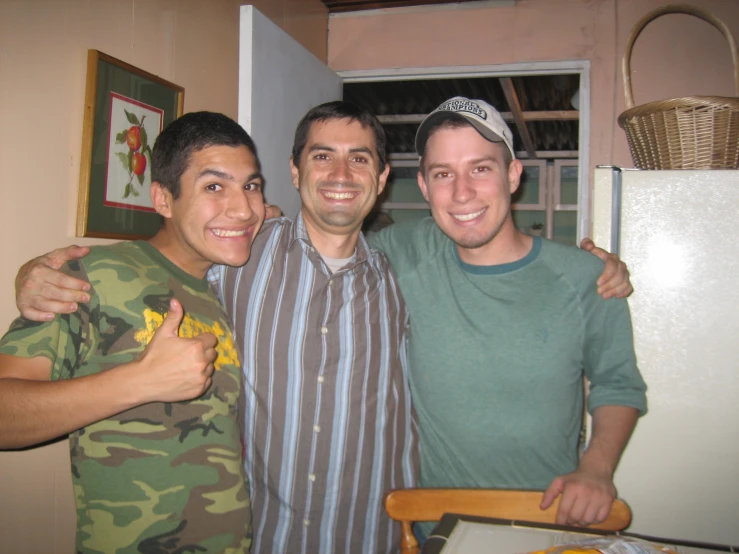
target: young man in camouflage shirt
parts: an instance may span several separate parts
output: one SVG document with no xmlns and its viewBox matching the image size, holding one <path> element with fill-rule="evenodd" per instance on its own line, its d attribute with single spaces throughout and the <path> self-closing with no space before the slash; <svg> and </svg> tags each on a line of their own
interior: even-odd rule
<svg viewBox="0 0 739 554">
<path fill-rule="evenodd" d="M 218 300 L 210 293 L 205 274 L 213 263 L 241 266 L 247 261 L 253 240 L 264 219 L 261 172 L 254 143 L 243 129 L 224 115 L 203 112 L 187 114 L 167 127 L 155 142 L 152 159 L 152 201 L 164 224 L 153 239 L 95 247 L 85 259 L 68 263 L 64 272 L 89 282 L 91 301 L 76 312 L 40 324 L 18 317 L 0 343 L 0 448 L 22 448 L 69 434 L 73 480 L 77 506 L 77 553 L 173 552 L 248 552 L 251 540 L 248 488 L 242 462 L 243 377 L 229 324 Z"/>
</svg>

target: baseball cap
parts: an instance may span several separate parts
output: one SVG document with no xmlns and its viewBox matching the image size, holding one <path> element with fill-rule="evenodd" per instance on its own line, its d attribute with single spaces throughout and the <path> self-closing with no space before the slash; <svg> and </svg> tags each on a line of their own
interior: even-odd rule
<svg viewBox="0 0 739 554">
<path fill-rule="evenodd" d="M 492 142 L 502 142 L 506 144 L 514 160 L 516 156 L 513 147 L 513 136 L 510 129 L 496 109 L 485 101 L 477 99 L 470 99 L 459 96 L 445 101 L 425 118 L 418 128 L 415 139 L 416 152 L 423 156 L 430 129 L 441 120 L 453 118 L 459 116 L 465 119 L 486 139 Z"/>
</svg>

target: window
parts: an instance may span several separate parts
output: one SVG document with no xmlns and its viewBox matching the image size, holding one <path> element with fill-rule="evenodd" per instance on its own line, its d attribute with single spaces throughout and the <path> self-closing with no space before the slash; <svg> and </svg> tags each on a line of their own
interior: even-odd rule
<svg viewBox="0 0 739 554">
<path fill-rule="evenodd" d="M 561 159 L 545 161 L 522 160 L 525 169 L 521 187 L 514 195 L 512 207 L 517 228 L 529 234 L 544 237 L 566 245 L 576 245 L 577 240 L 578 200 L 578 159 Z"/>
</svg>

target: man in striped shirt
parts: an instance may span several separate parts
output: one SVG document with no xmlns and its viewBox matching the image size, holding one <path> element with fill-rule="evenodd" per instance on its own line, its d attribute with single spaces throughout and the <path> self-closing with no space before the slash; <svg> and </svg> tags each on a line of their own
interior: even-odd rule
<svg viewBox="0 0 739 554">
<path fill-rule="evenodd" d="M 361 224 L 385 185 L 389 171 L 385 156 L 385 133 L 371 113 L 345 102 L 334 102 L 313 108 L 298 125 L 291 161 L 293 183 L 300 193 L 303 207 L 295 221 L 285 218 L 268 221 L 252 246 L 252 262 L 241 268 L 219 267 L 212 275 L 241 346 L 246 386 L 246 464 L 252 490 L 254 553 L 388 553 L 397 549 L 400 528 L 385 515 L 382 503 L 386 491 L 415 485 L 418 462 L 417 439 L 405 365 L 407 312 L 390 267 L 383 254 L 370 250 L 361 232 Z"/>
</svg>

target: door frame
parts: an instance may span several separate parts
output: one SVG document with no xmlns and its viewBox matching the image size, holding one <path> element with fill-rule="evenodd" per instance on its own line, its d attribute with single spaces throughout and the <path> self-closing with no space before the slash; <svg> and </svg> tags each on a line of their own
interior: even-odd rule
<svg viewBox="0 0 739 554">
<path fill-rule="evenodd" d="M 577 59 L 571 60 L 514 63 L 508 64 L 460 66 L 417 67 L 362 70 L 336 71 L 345 83 L 360 82 L 458 78 L 505 77 L 562 74 L 578 74 L 580 78 L 579 110 L 580 114 L 579 122 L 578 205 L 577 239 L 578 243 L 591 233 L 592 210 L 591 206 L 590 151 L 590 122 L 591 114 L 590 91 L 590 60 Z"/>
</svg>

